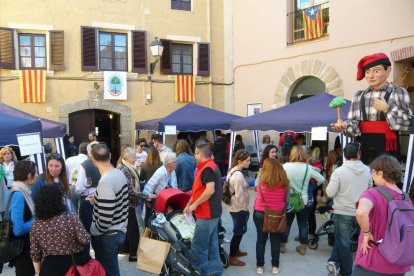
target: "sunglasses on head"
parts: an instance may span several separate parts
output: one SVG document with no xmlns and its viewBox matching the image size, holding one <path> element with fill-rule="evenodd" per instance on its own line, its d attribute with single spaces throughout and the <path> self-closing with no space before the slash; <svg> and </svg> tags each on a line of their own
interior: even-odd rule
<svg viewBox="0 0 414 276">
<path fill-rule="evenodd" d="M 54 153 L 49 155 L 49 160 L 54 159 L 62 159 L 62 155 L 58 153 Z"/>
</svg>

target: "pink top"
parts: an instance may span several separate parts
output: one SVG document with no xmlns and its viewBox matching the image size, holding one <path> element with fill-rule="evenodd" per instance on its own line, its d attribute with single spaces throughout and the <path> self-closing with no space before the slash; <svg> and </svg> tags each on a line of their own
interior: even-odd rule
<svg viewBox="0 0 414 276">
<path fill-rule="evenodd" d="M 364 234 L 361 230 L 359 237 L 358 244 L 358 248 L 355 260 L 355 265 L 358 265 L 368 270 L 379 273 L 392 274 L 398 274 L 410 271 L 410 266 L 401 266 L 390 263 L 384 258 L 377 247 L 373 245 L 366 255 L 362 254 L 361 244 L 362 244 Z M 374 239 L 377 241 L 384 238 L 387 221 L 388 207 L 388 202 L 384 196 L 378 191 L 374 189 L 368 189 L 361 194 L 360 199 L 364 198 L 369 200 L 373 203 L 373 207 L 369 215 L 370 229 Z M 394 197 L 399 195 L 397 192 L 384 186 Z"/>
<path fill-rule="evenodd" d="M 261 188 L 267 207 L 273 210 L 282 210 L 287 207 L 286 206 L 285 199 L 286 195 L 286 191 L 280 186 L 277 187 L 272 189 L 268 189 L 264 184 L 263 182 L 260 182 L 256 189 L 256 198 L 254 206 L 254 210 L 259 211 L 264 211 L 264 205 L 259 188 Z"/>
</svg>

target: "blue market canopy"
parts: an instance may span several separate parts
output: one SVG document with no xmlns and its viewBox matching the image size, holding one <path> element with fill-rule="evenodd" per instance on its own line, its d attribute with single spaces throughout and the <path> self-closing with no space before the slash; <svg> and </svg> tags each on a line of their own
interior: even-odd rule
<svg viewBox="0 0 414 276">
<path fill-rule="evenodd" d="M 166 125 L 175 125 L 178 132 L 179 131 L 201 131 L 205 130 L 207 131 L 219 129 L 222 130 L 230 129 L 230 121 L 241 118 L 240 116 L 235 115 L 219 111 L 191 103 L 190 103 L 177 110 L 164 118 L 139 122 L 136 122 L 136 130 L 151 130 L 160 132 L 164 132 Z"/>
<path fill-rule="evenodd" d="M 2 117 L 4 113 L 5 114 L 6 114 L 22 118 L 30 119 L 34 120 L 38 120 L 41 122 L 42 130 L 41 130 L 43 139 L 44 138 L 54 138 L 63 137 L 66 132 L 66 125 L 61 123 L 46 119 L 38 117 L 14 108 L 2 103 L 0 103 L 0 113 Z"/>
<path fill-rule="evenodd" d="M 26 118 L 22 118 L 10 115 L 5 114 L 1 114 L 0 119 L 0 146 L 13 145 L 18 145 L 17 138 L 17 134 L 33 133 L 38 132 L 40 133 L 42 129 L 41 121 Z"/>
<path fill-rule="evenodd" d="M 337 108 L 329 108 L 329 104 L 335 96 L 324 92 L 316 95 L 282 107 L 245 118 L 238 119 L 231 122 L 231 131 L 252 130 L 256 130 L 267 131 L 272 130 L 282 132 L 289 130 L 297 132 L 311 131 L 312 127 L 328 126 L 328 131 L 332 130 L 329 125 L 337 121 Z M 346 101 L 346 106 L 341 107 L 341 118 L 346 120 L 351 101 Z"/>
</svg>

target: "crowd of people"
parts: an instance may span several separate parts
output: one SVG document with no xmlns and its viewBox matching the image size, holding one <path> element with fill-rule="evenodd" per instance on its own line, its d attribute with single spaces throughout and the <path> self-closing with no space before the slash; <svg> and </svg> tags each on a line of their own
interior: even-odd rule
<svg viewBox="0 0 414 276">
<path fill-rule="evenodd" d="M 388 200 L 376 189 L 371 189 L 374 184 L 386 190 L 393 199 L 403 200 L 405 196 L 400 187 L 402 172 L 399 160 L 398 130 L 408 128 L 412 113 L 408 107 L 406 91 L 387 82 L 391 63 L 383 53 L 362 58 L 358 66 L 358 80 L 366 78 L 370 86 L 367 90 L 358 92 L 353 101 L 349 119 L 332 123 L 332 128 L 354 136 L 362 133 L 362 141 L 347 143 L 344 147 L 337 141 L 333 150 L 328 153 L 326 162 L 317 147 L 310 148 L 304 135 L 286 131 L 280 136 L 278 146 L 274 145 L 270 135 L 264 135 L 260 146 L 259 167 L 254 183 L 255 193 L 250 191 L 245 171 L 251 167 L 251 154 L 246 150 L 241 134 L 235 137 L 234 154 L 229 168 L 230 138 L 219 130 L 215 131 L 215 142 L 209 142 L 205 131 L 196 136 L 180 133 L 172 149 L 165 145 L 162 134 L 153 134 L 149 145 L 144 138 L 137 139 L 134 145 L 123 145 L 115 168 L 111 162 L 111 153 L 106 143 L 98 142 L 98 138 L 92 131 L 88 136 L 88 142 L 82 142 L 77 149 L 70 134 L 65 136 L 65 157 L 57 153 L 48 154 L 45 172 L 39 176 L 34 162 L 25 160 L 19 161 L 11 148 L 5 147 L 0 150 L 0 202 L 10 201 L 9 217 L 13 225 L 13 235 L 23 241 L 22 252 L 8 263 L 15 268 L 16 275 L 64 275 L 72 265 L 73 259 L 79 266 L 91 261 L 90 245 L 108 275 L 121 275 L 117 255 L 121 251 L 129 253 L 128 261 L 136 263 L 140 234 L 149 223 L 158 194 L 165 189 L 176 188 L 184 192 L 191 192 L 191 196 L 182 213 L 195 215 L 195 229 L 190 248 L 196 257 L 195 264 L 203 275 L 221 275 L 223 270 L 219 252 L 218 230 L 224 205 L 229 213 L 233 223 L 229 265 L 234 266 L 246 266 L 242 258 L 252 253 L 242 249 L 241 243 L 247 231 L 251 210 L 256 232 L 256 272 L 259 276 L 266 271 L 265 264 L 266 243 L 270 238 L 271 273 L 275 275 L 281 271 L 280 254 L 286 253 L 291 227 L 295 217 L 299 230 L 296 250 L 300 257 L 306 254 L 309 239 L 314 238 L 316 226 L 315 211 L 323 196 L 328 205 L 332 203 L 335 242 L 326 266 L 329 275 L 404 275 L 411 266 L 393 263 L 383 256 L 377 246 L 384 237 L 388 214 Z M 287 231 L 270 233 L 263 227 L 267 209 L 286 212 Z M 228 205 L 222 204 L 223 177 L 229 186 L 230 199 Z M 358 236 L 357 254 L 353 256 L 351 248 Z M 293 204 L 292 198 L 300 198 L 300 207 Z M 370 94 L 377 91 L 384 93 L 377 98 Z M 4 212 L 4 206 L 0 203 L 0 211 Z M 253 210 L 249 208 L 252 200 Z"/>
</svg>

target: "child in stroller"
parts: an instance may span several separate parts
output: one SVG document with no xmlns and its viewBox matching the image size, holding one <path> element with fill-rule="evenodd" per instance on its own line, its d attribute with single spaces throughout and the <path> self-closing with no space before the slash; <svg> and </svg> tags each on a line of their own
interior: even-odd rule
<svg viewBox="0 0 414 276">
<path fill-rule="evenodd" d="M 150 218 L 149 228 L 152 230 L 152 238 L 164 240 L 171 244 L 171 248 L 163 267 L 161 275 L 199 275 L 200 273 L 197 268 L 191 265 L 195 263 L 195 257 L 193 253 L 190 249 L 195 227 L 194 218 L 184 215 L 183 210 L 190 199 L 191 195 L 173 187 L 162 191 L 158 194 L 155 202 L 154 211 Z M 228 267 L 229 257 L 223 246 L 225 229 L 222 226 L 219 230 L 219 252 L 224 267 Z"/>
</svg>

